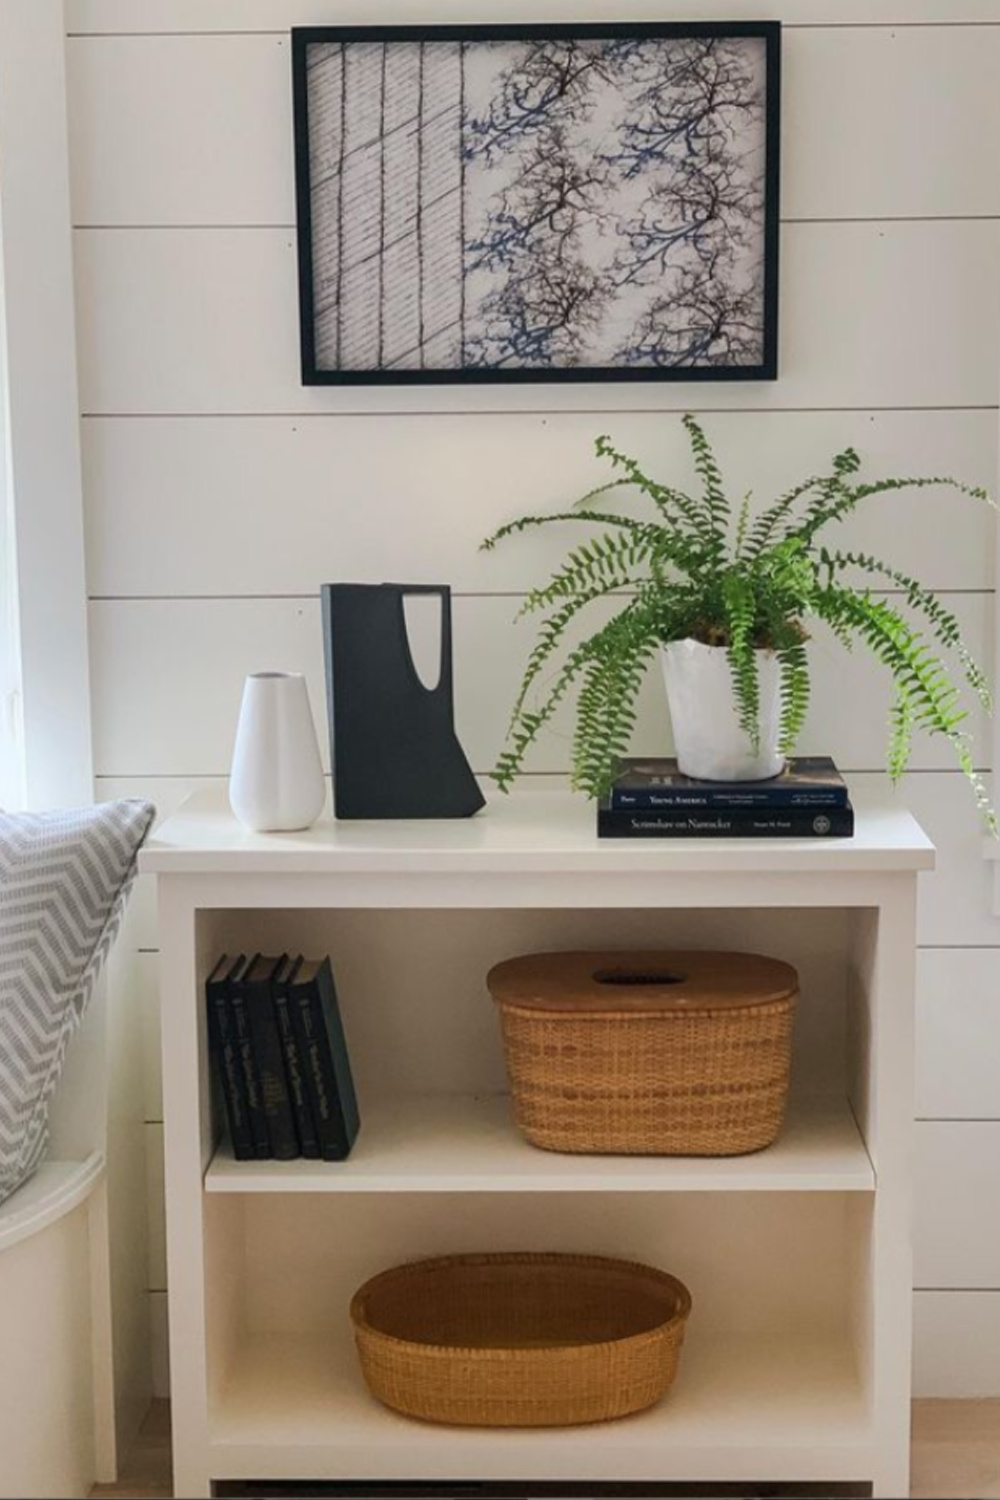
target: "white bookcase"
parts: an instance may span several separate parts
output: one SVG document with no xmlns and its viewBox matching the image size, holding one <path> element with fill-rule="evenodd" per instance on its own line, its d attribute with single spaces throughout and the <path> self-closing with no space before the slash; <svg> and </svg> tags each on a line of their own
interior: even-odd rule
<svg viewBox="0 0 1000 1500">
<path fill-rule="evenodd" d="M 147 845 L 141 866 L 159 877 L 171 1356 L 176 1493 L 207 1497 L 218 1480 L 734 1481 L 868 1482 L 881 1497 L 907 1494 L 911 1339 L 911 1150 L 916 880 L 934 851 L 913 819 L 899 808 L 859 806 L 857 837 L 847 841 L 597 841 L 590 806 L 568 796 L 533 791 L 498 800 L 469 822 L 323 823 L 304 835 L 249 835 L 232 819 L 221 792 L 195 796 Z M 576 1157 L 538 1152 L 519 1138 L 508 1110 L 498 1023 L 483 981 L 492 962 L 523 951 L 608 946 L 756 949 L 796 964 L 801 979 L 792 1108 L 781 1140 L 760 1155 L 722 1160 Z M 464 1430 L 407 1422 L 369 1397 L 355 1362 L 347 1313 L 351 1292 L 374 1271 L 428 1254 L 487 1248 L 570 1249 L 645 1259 L 681 1276 L 695 1299 L 678 1381 L 664 1402 L 646 1414 L 603 1426 L 537 1431 Z M 235 1163 L 223 1141 L 207 1058 L 203 982 L 219 953 L 260 950 L 332 954 L 361 1104 L 362 1134 L 348 1163 Z"/>
</svg>

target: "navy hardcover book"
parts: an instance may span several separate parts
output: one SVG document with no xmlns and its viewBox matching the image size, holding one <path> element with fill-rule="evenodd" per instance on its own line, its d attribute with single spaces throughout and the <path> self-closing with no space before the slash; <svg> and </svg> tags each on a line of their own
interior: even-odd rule
<svg viewBox="0 0 1000 1500">
<path fill-rule="evenodd" d="M 279 1160 L 295 1159 L 300 1153 L 288 1089 L 283 1049 L 274 1008 L 274 981 L 286 961 L 285 956 L 271 957 L 257 954 L 236 984 L 236 991 L 241 994 L 248 1018 L 253 1056 L 259 1081 L 260 1099 L 270 1145 L 270 1157 Z"/>
<path fill-rule="evenodd" d="M 760 781 L 715 782 L 695 779 L 680 773 L 676 758 L 620 760 L 609 796 L 603 805 L 609 810 L 706 808 L 774 810 L 795 808 L 816 809 L 846 808 L 849 802 L 847 786 L 830 757 L 799 757 L 790 760 L 784 771 L 776 777 Z"/>
<path fill-rule="evenodd" d="M 229 975 L 228 986 L 229 1009 L 232 1019 L 233 1031 L 243 1084 L 254 1154 L 257 1159 L 268 1159 L 272 1153 L 263 1104 L 260 1078 L 252 1038 L 244 988 L 241 982 L 246 973 L 246 964 L 242 963 Z"/>
<path fill-rule="evenodd" d="M 324 1160 L 339 1161 L 348 1156 L 358 1133 L 360 1119 L 345 1035 L 329 957 L 318 960 L 303 960 L 287 988 L 290 1005 L 300 1030 L 307 1085 L 310 1095 L 321 1154 Z"/>
<path fill-rule="evenodd" d="M 288 1091 L 302 1158 L 319 1159 L 320 1151 L 310 1093 L 306 1076 L 301 1028 L 296 1024 L 295 1007 L 289 1000 L 289 988 L 303 961 L 301 956 L 293 960 L 287 959 L 274 981 L 273 996 L 276 1019 L 283 1050 Z"/>
<path fill-rule="evenodd" d="M 245 955 L 234 958 L 223 954 L 206 982 L 207 1017 L 210 1053 L 214 1063 L 227 1119 L 234 1155 L 237 1160 L 254 1159 L 255 1151 L 248 1111 L 244 1073 L 230 1000 L 231 981 L 245 965 Z"/>
<path fill-rule="evenodd" d="M 598 836 L 604 838 L 834 838 L 852 837 L 854 830 L 854 815 L 851 807 L 822 810 L 796 808 L 727 810 L 716 808 L 615 811 L 604 809 L 598 810 Z"/>
</svg>

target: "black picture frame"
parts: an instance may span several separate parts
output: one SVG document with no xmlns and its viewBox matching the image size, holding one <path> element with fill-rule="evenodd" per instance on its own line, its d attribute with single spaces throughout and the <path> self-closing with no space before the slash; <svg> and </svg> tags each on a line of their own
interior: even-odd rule
<svg viewBox="0 0 1000 1500">
<path fill-rule="evenodd" d="M 402 26 L 311 26 L 291 29 L 301 366 L 302 384 L 309 386 L 351 386 L 639 382 L 772 381 L 778 378 L 778 310 L 781 48 L 781 22 L 771 21 L 689 22 Z M 762 358 L 754 364 L 712 365 L 479 367 L 399 369 L 323 367 L 317 361 L 315 279 L 313 259 L 313 190 L 310 167 L 307 56 L 313 44 L 528 41 L 708 38 L 759 38 L 765 45 L 764 137 L 765 143 L 762 278 L 763 283 Z"/>
</svg>

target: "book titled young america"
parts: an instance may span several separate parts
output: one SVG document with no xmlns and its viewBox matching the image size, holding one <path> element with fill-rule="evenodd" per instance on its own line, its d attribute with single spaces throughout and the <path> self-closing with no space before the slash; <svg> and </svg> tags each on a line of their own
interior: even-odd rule
<svg viewBox="0 0 1000 1500">
<path fill-rule="evenodd" d="M 675 758 L 625 759 L 619 761 L 614 782 L 607 800 L 608 810 L 705 808 L 732 809 L 843 809 L 849 805 L 848 787 L 830 757 L 798 757 L 789 760 L 784 770 L 776 777 L 761 781 L 716 782 L 695 779 L 681 773 Z"/>
</svg>

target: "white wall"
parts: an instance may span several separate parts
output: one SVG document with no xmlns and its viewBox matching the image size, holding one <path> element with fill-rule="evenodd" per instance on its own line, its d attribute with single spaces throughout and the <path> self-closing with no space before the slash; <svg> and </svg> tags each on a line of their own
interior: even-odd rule
<svg viewBox="0 0 1000 1500">
<path fill-rule="evenodd" d="M 870 472 L 943 472 L 995 486 L 1000 325 L 1000 3 L 989 0 L 784 0 L 764 8 L 786 22 L 780 381 L 770 385 L 337 391 L 301 388 L 298 376 L 288 25 L 300 22 L 469 18 L 468 4 L 298 0 L 66 0 L 96 766 L 102 792 L 150 794 L 167 812 L 193 787 L 226 775 L 243 672 L 273 666 L 305 670 L 319 717 L 323 709 L 317 585 L 332 578 L 450 581 L 455 589 L 459 726 L 477 771 L 491 766 L 528 637 L 509 626 L 520 592 L 542 576 L 561 539 L 531 538 L 486 558 L 475 545 L 496 522 L 526 507 L 556 505 L 593 482 L 592 437 L 605 430 L 672 475 L 684 466 L 675 412 L 700 410 L 733 482 L 764 493 L 811 470 L 847 441 L 860 446 Z M 919 1148 L 918 1389 L 933 1394 L 1000 1393 L 1000 939 L 971 798 L 939 745 L 921 746 L 905 794 L 942 851 L 921 902 Z M 990 514 L 935 491 L 875 507 L 851 536 L 920 573 L 963 616 L 974 650 L 992 665 L 994 528 Z M 818 693 L 804 747 L 831 751 L 857 784 L 879 777 L 886 698 L 876 672 L 816 642 Z M 129 934 L 149 1046 L 144 1081 L 153 1193 L 149 1285 L 159 1349 L 165 1303 L 158 1168 L 160 1101 L 155 1055 L 155 926 L 147 890 L 141 894 Z M 685 15 L 729 18 L 760 13 L 751 0 L 690 0 Z M 639 749 L 665 746 L 664 707 L 651 689 Z M 608 4 L 551 2 L 546 13 L 561 20 L 608 14 Z M 566 740 L 552 737 L 532 764 L 537 772 L 564 768 Z M 530 0 L 481 8 L 482 19 L 535 18 Z M 630 15 L 654 17 L 663 7 L 633 0 Z"/>
</svg>

